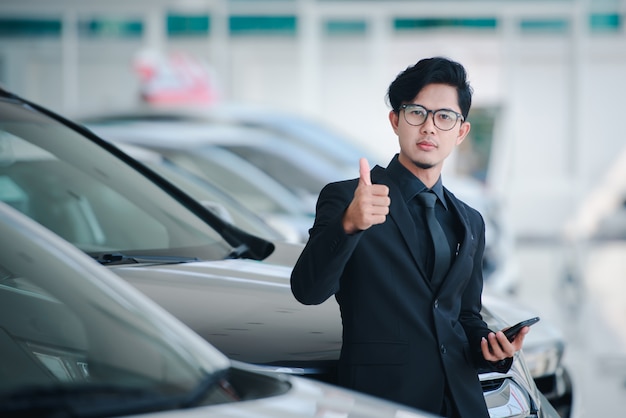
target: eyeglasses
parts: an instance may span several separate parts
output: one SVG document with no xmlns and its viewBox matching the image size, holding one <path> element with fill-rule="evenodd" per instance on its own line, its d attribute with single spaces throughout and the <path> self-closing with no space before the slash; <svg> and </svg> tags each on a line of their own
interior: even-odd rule
<svg viewBox="0 0 626 418">
<path fill-rule="evenodd" d="M 414 126 L 420 126 L 426 122 L 429 113 L 432 113 L 434 125 L 439 129 L 444 131 L 448 131 L 454 128 L 459 119 L 464 123 L 464 119 L 461 114 L 449 109 L 445 109 L 431 110 L 417 104 L 404 104 L 400 106 L 404 111 L 404 117 L 407 123 Z"/>
</svg>

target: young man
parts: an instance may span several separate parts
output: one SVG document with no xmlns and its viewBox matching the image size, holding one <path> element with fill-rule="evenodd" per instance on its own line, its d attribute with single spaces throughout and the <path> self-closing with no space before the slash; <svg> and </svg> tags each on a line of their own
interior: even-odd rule
<svg viewBox="0 0 626 418">
<path fill-rule="evenodd" d="M 389 87 L 387 96 L 392 109 L 389 114 L 390 123 L 399 141 L 399 151 L 385 169 L 377 165 L 370 171 L 367 160 L 360 160 L 360 178 L 328 184 L 320 193 L 315 220 L 308 242 L 293 270 L 291 284 L 293 294 L 302 304 L 320 304 L 334 294 L 339 304 L 343 323 L 343 342 L 339 365 L 339 384 L 350 388 L 445 416 L 478 418 L 489 416 L 477 373 L 478 366 L 487 366 L 499 371 L 508 371 L 515 352 L 521 349 L 527 326 L 511 344 L 502 333 L 490 331 L 481 317 L 482 263 L 485 239 L 485 224 L 479 213 L 455 197 L 442 183 L 441 172 L 445 159 L 468 135 L 471 124 L 467 121 L 472 92 L 462 65 L 446 58 L 437 57 L 421 60 L 398 75 Z M 436 200 L 435 217 L 443 229 L 442 235 L 433 240 L 428 215 L 419 202 L 424 193 Z"/>
</svg>

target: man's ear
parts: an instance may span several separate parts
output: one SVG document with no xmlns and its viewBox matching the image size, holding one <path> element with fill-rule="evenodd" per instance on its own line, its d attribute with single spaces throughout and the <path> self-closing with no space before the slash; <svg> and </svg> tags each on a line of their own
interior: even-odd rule
<svg viewBox="0 0 626 418">
<path fill-rule="evenodd" d="M 461 144 L 467 136 L 471 130 L 471 126 L 470 122 L 463 122 L 460 127 L 459 131 L 459 135 L 457 136 L 456 143 L 457 146 Z"/>
<path fill-rule="evenodd" d="M 389 116 L 389 120 L 393 129 L 397 136 L 398 132 L 399 114 L 391 110 L 389 113 L 388 118 Z"/>
</svg>

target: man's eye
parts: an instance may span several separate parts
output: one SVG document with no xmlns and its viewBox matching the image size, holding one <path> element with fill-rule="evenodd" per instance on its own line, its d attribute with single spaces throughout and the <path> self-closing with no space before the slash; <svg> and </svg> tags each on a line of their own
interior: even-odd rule
<svg viewBox="0 0 626 418">
<path fill-rule="evenodd" d="M 453 120 L 455 115 L 450 112 L 438 112 L 437 116 L 439 120 L 446 121 Z"/>
<path fill-rule="evenodd" d="M 422 109 L 413 109 L 411 112 L 412 114 L 416 116 L 423 117 L 426 115 L 426 111 Z"/>
</svg>

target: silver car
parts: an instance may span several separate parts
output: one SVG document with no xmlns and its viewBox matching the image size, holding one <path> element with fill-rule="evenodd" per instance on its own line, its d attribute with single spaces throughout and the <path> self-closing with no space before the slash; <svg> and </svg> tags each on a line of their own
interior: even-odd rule
<svg viewBox="0 0 626 418">
<path fill-rule="evenodd" d="M 70 244 L 4 203 L 0 203 L 0 240 L 3 250 L 0 254 L 0 346 L 2 350 L 2 366 L 0 370 L 0 416 L 51 416 L 94 417 L 130 416 L 187 417 L 315 417 L 322 413 L 335 416 L 428 418 L 433 416 L 413 409 L 312 380 L 284 374 L 267 374 L 245 364 L 231 361 L 152 301 Z"/>
<path fill-rule="evenodd" d="M 331 382 L 341 343 L 341 329 L 338 308 L 334 299 L 313 308 L 301 305 L 291 295 L 289 284 L 290 267 L 263 261 L 277 249 L 273 243 L 252 235 L 223 220 L 190 196 L 117 148 L 89 131 L 38 106 L 7 93 L 0 93 L 0 198 L 67 240 L 150 297 L 233 360 L 251 363 L 267 371 L 303 375 Z M 492 417 L 557 417 L 556 412 L 536 387 L 521 355 L 517 355 L 509 373 L 480 373 L 484 395 Z M 493 330 L 505 326 L 485 308 L 484 316 Z"/>
</svg>

